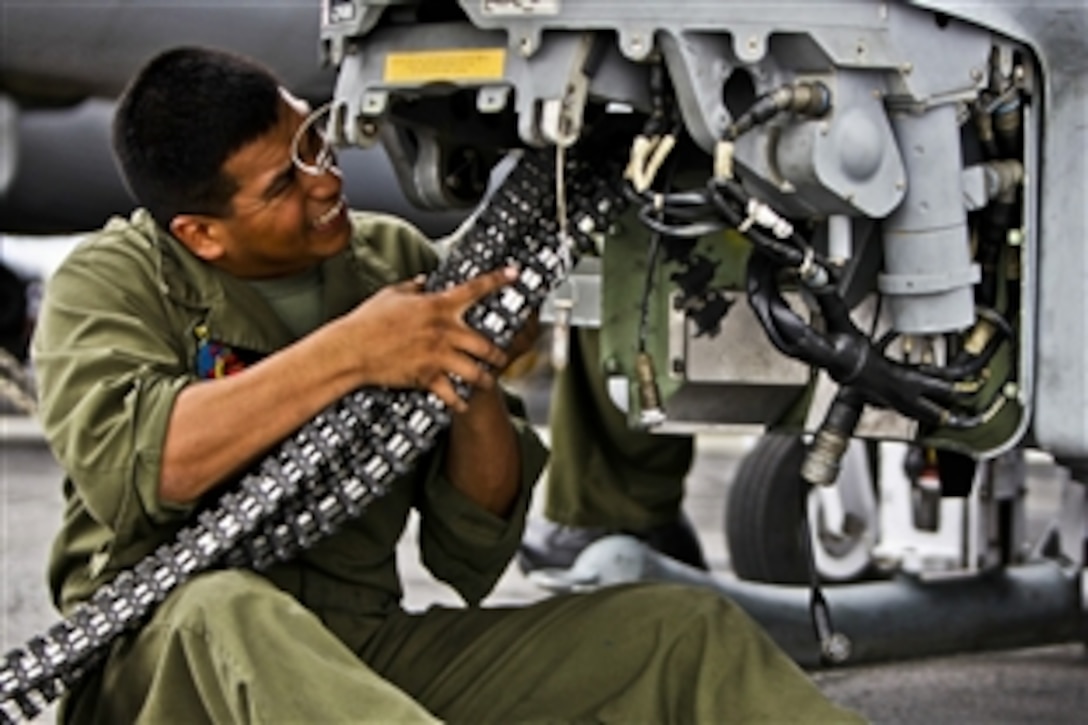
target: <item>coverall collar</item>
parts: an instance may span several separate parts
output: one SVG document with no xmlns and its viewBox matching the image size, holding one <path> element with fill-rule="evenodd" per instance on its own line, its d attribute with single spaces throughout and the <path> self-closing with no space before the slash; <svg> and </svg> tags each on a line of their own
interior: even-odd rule
<svg viewBox="0 0 1088 725">
<path fill-rule="evenodd" d="M 154 239 L 160 288 L 169 299 L 185 306 L 206 311 L 204 323 L 213 338 L 224 343 L 264 353 L 268 353 L 292 342 L 295 338 L 264 299 L 251 286 L 199 259 L 171 235 L 161 230 L 145 210 L 134 213 L 132 224 L 146 231 L 148 238 Z M 347 249 L 321 263 L 324 282 L 323 301 L 326 320 L 345 313 L 382 287 L 397 280 L 396 273 L 367 247 L 354 239 Z"/>
</svg>

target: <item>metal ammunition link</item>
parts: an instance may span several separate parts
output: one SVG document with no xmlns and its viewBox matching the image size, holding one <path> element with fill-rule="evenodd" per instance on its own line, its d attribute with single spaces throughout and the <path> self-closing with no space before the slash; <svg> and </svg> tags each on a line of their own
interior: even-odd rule
<svg viewBox="0 0 1088 725">
<path fill-rule="evenodd" d="M 170 541 L 102 587 L 47 632 L 8 652 L 0 664 L 0 725 L 33 718 L 96 665 L 114 639 L 139 625 L 175 588 L 200 572 L 220 566 L 263 568 L 292 557 L 358 515 L 432 447 L 451 419 L 444 403 L 430 392 L 366 388 L 347 395 L 306 424 Z M 528 152 L 495 193 L 464 238 L 426 282 L 427 290 L 441 290 L 508 263 L 517 264 L 521 274 L 510 285 L 473 306 L 465 316 L 471 326 L 505 347 L 554 285 L 565 277 L 570 254 L 554 220 L 554 157 L 548 152 Z M 593 234 L 605 229 L 625 203 L 618 185 L 619 171 L 570 160 L 564 171 L 575 251 L 595 249 Z M 472 390 L 459 380 L 458 392 L 467 397 Z"/>
</svg>

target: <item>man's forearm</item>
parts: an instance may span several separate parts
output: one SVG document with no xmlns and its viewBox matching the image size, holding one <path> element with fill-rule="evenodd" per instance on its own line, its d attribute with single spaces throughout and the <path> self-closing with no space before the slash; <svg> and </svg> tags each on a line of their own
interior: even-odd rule
<svg viewBox="0 0 1088 725">
<path fill-rule="evenodd" d="M 492 397 L 493 380 L 479 361 L 499 369 L 507 363 L 505 352 L 463 322 L 464 311 L 479 299 L 508 284 L 514 271 L 505 267 L 441 292 L 423 294 L 421 277 L 386 287 L 349 312 L 234 377 L 190 385 L 178 396 L 168 425 L 159 490 L 164 500 L 182 503 L 194 500 L 211 487 L 240 470 L 338 398 L 363 385 L 426 389 L 439 396 L 455 411 L 465 408 L 449 379 L 455 375 L 476 387 L 477 393 L 467 410 L 455 414 L 454 437 L 468 447 L 487 441 L 496 451 L 496 466 L 485 466 L 482 483 L 475 483 L 478 466 L 455 455 L 456 464 L 450 469 L 471 495 L 479 496 L 487 507 L 502 510 L 509 503 L 505 488 L 516 487 L 517 453 L 510 462 L 504 448 L 516 443 L 501 397 Z M 505 479 L 512 467 L 514 480 L 508 486 Z"/>
<path fill-rule="evenodd" d="M 340 372 L 336 366 L 306 364 L 321 355 L 322 340 L 319 332 L 233 376 L 190 384 L 178 395 L 172 411 L 163 448 L 163 461 L 160 476 L 160 495 L 164 500 L 179 503 L 191 502 L 222 481 L 238 473 L 332 402 L 359 385 L 350 375 Z"/>
<path fill-rule="evenodd" d="M 455 416 L 450 431 L 450 444 L 446 462 L 446 475 L 453 485 L 483 508 L 498 516 L 506 517 L 519 494 L 521 465 L 517 436 L 510 419 L 501 391 L 497 388 L 475 391 L 468 412 Z"/>
</svg>

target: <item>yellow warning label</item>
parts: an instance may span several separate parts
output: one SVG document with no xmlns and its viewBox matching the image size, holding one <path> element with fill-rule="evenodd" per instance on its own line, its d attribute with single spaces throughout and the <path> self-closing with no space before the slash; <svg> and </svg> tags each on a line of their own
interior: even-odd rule
<svg viewBox="0 0 1088 725">
<path fill-rule="evenodd" d="M 415 83 L 441 81 L 486 80 L 503 79 L 506 50 L 501 48 L 482 48 L 449 50 L 390 53 L 385 60 L 384 81 L 388 83 Z"/>
</svg>

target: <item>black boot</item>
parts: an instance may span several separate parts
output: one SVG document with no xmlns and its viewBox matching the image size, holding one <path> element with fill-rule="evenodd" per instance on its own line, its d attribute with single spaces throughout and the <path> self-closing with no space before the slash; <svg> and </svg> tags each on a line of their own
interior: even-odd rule
<svg viewBox="0 0 1088 725">
<path fill-rule="evenodd" d="M 689 519 L 682 513 L 677 520 L 639 532 L 627 532 L 642 540 L 649 546 L 659 552 L 688 565 L 705 571 L 708 569 L 697 534 Z"/>
</svg>

